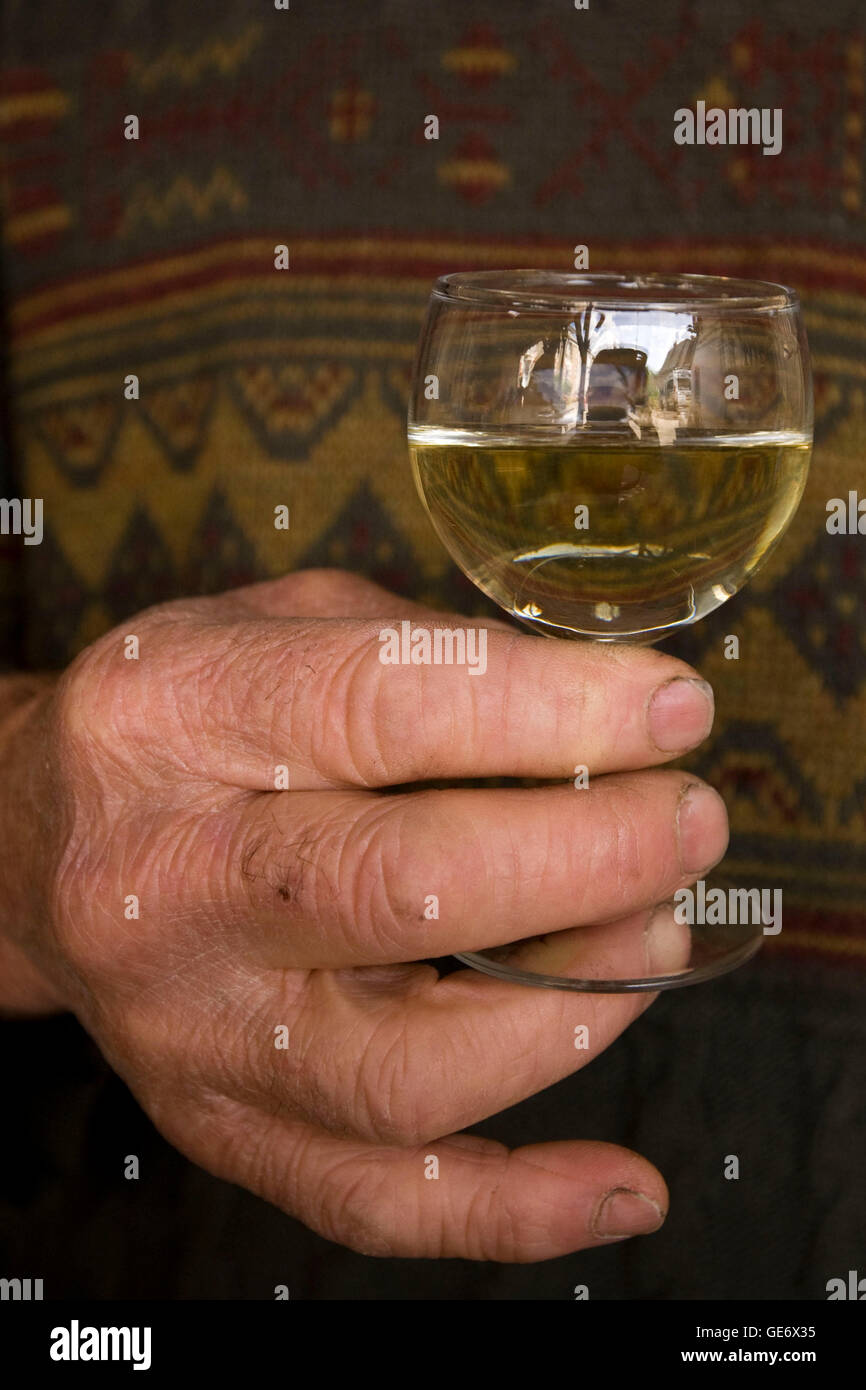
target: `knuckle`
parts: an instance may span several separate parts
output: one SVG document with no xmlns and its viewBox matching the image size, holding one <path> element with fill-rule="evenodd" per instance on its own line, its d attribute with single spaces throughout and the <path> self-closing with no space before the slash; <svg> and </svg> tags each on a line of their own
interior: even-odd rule
<svg viewBox="0 0 866 1390">
<path fill-rule="evenodd" d="M 141 612 L 103 636 L 77 656 L 58 681 L 55 718 L 63 749 L 77 760 L 78 768 L 89 769 L 95 757 L 104 776 L 118 773 L 125 782 L 133 768 L 140 776 L 164 778 L 167 771 L 176 767 L 175 744 L 186 732 L 186 723 L 196 703 L 200 667 L 206 663 L 198 623 L 189 624 L 188 606 L 180 602 L 159 605 Z M 138 641 L 138 658 L 128 658 L 124 642 L 133 635 Z"/>
<path fill-rule="evenodd" d="M 435 698 L 438 680 L 423 668 L 384 664 L 379 660 L 380 650 L 376 627 L 365 625 L 343 635 L 339 651 L 334 653 L 323 703 L 325 715 L 321 728 L 322 755 L 327 757 L 329 749 L 338 748 L 355 781 L 361 786 L 376 787 L 408 780 L 405 773 L 411 751 L 412 781 L 425 777 L 425 751 L 454 729 L 454 713 L 451 706 Z M 334 762 L 333 750 L 328 761 Z"/>
<path fill-rule="evenodd" d="M 103 1006 L 100 1028 L 100 1044 L 115 1071 L 126 1078 L 134 1077 L 138 1088 L 147 1092 L 152 1106 L 158 1099 L 159 1093 L 167 1089 L 172 1093 L 197 1071 L 202 1049 L 184 1012 L 158 1004 L 145 994 L 136 994 Z"/>
<path fill-rule="evenodd" d="M 385 1257 L 394 1253 L 396 1248 L 394 1212 L 394 1195 L 389 1193 L 380 1156 L 358 1154 L 331 1165 L 322 1177 L 319 1195 L 319 1229 L 331 1239 L 364 1255 Z"/>
<path fill-rule="evenodd" d="M 78 655 L 59 680 L 56 693 L 56 719 L 62 747 L 78 754 L 86 761 L 109 740 L 115 731 L 123 702 L 123 673 L 120 664 L 103 640 Z"/>
<path fill-rule="evenodd" d="M 355 1097 L 355 1113 L 369 1137 L 400 1148 L 414 1147 L 431 1137 L 430 1124 L 432 1118 L 428 1089 L 417 1072 L 407 1032 L 399 1023 L 390 1022 L 387 1026 L 390 1036 L 383 1037 L 380 1029 L 372 1035 L 358 1072 Z"/>
<path fill-rule="evenodd" d="M 388 747 L 397 726 L 391 715 L 391 682 L 380 678 L 383 669 L 377 659 L 370 633 L 365 632 L 350 640 L 346 637 L 338 657 L 334 655 L 324 699 L 321 758 L 327 758 L 327 746 L 340 748 L 355 780 L 362 786 L 375 785 L 389 780 Z"/>
<path fill-rule="evenodd" d="M 141 959 L 140 922 L 126 920 L 122 892 L 94 855 L 76 853 L 64 857 L 55 875 L 51 893 L 51 908 L 54 940 L 64 962 L 82 982 L 93 988 L 120 983 L 130 996 L 141 982 L 137 962 Z"/>
<path fill-rule="evenodd" d="M 120 760 L 133 737 L 145 743 L 154 739 L 154 722 L 162 710 L 175 704 L 166 698 L 166 672 L 173 677 L 178 668 L 178 625 L 168 612 L 172 604 L 139 613 L 124 626 L 115 628 L 79 653 L 57 682 L 55 710 L 57 727 L 64 748 L 79 755 L 86 766 L 95 754 L 102 753 L 110 766 Z M 137 636 L 142 654 L 147 651 L 149 659 L 126 659 L 123 645 L 127 635 Z"/>
<path fill-rule="evenodd" d="M 422 906 L 426 893 L 433 890 L 447 897 L 451 872 L 446 858 L 431 840 L 431 827 L 437 822 L 427 814 L 429 793 L 417 793 L 400 797 L 376 798 L 366 816 L 357 819 L 340 860 L 338 901 L 349 914 L 343 929 L 357 933 L 360 926 L 366 949 L 373 948 L 379 961 L 399 962 L 425 955 L 426 939 L 436 925 L 426 920 Z"/>
<path fill-rule="evenodd" d="M 605 815 L 597 820 L 592 868 L 602 881 L 610 882 L 627 891 L 633 890 L 641 884 L 646 868 L 646 830 L 650 821 L 649 808 L 644 797 L 634 785 L 625 782 L 617 787 L 608 804 Z"/>
<path fill-rule="evenodd" d="M 497 1182 L 491 1183 L 489 1179 L 478 1183 L 460 1214 L 460 1231 L 464 1247 L 483 1260 L 508 1261 L 513 1259 L 519 1248 L 516 1225 L 511 1205 L 502 1198 L 500 1185 L 504 1182 L 507 1157 L 503 1155 Z"/>
<path fill-rule="evenodd" d="M 223 861 L 232 876 L 235 871 L 233 866 L 238 865 L 246 902 L 252 907 L 305 921 L 315 921 L 321 912 L 328 892 L 323 871 L 323 836 L 321 827 L 300 823 L 290 826 L 266 824 L 240 828 L 235 844 L 230 843 Z M 225 889 L 227 902 L 233 899 L 232 884 Z"/>
<path fill-rule="evenodd" d="M 294 577 L 298 588 L 309 588 L 318 599 L 336 601 L 352 599 L 358 591 L 359 580 L 349 572 L 335 567 L 322 566 L 306 569 L 297 573 Z"/>
<path fill-rule="evenodd" d="M 349 781 L 363 786 L 380 778 L 384 765 L 378 745 L 375 714 L 379 669 L 371 627 L 339 623 L 323 631 L 312 622 L 294 619 L 293 640 L 281 659 L 282 708 L 291 746 L 306 750 L 318 774 L 344 782 Z M 269 683 L 273 684 L 273 646 L 266 644 L 262 651 L 263 663 L 270 663 Z"/>
<path fill-rule="evenodd" d="M 158 812 L 126 818 L 117 799 L 105 791 L 100 795 L 77 795 L 72 803 L 70 827 L 49 883 L 50 907 L 54 939 L 66 962 L 90 987 L 107 986 L 129 999 L 164 973 L 184 968 L 195 945 L 195 924 L 173 918 L 188 858 L 188 834 L 183 824 L 163 825 Z"/>
<path fill-rule="evenodd" d="M 53 936 L 62 959 L 80 979 L 101 971 L 107 960 L 104 939 L 97 927 L 92 910 L 92 901 L 100 897 L 100 886 L 83 862 L 83 855 L 67 853 L 56 870 L 50 891 Z"/>
<path fill-rule="evenodd" d="M 65 784 L 61 787 L 59 814 L 61 824 L 43 886 L 54 945 L 62 961 L 80 981 L 120 969 L 125 953 L 122 949 L 123 928 L 131 925 L 123 918 L 124 905 L 113 868 L 117 832 L 105 797 L 90 795 L 78 785 L 71 788 Z"/>
</svg>

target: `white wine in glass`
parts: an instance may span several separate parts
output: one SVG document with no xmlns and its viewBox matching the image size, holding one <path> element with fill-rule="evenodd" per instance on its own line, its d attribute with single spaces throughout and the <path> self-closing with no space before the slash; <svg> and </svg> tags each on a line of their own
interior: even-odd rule
<svg viewBox="0 0 866 1390">
<path fill-rule="evenodd" d="M 705 616 L 737 592 L 769 555 L 796 511 L 806 482 L 812 444 L 812 399 L 809 357 L 797 294 L 786 286 L 695 275 L 570 275 L 529 271 L 454 273 L 435 282 L 417 355 L 407 437 L 416 485 L 438 535 L 462 570 L 503 609 L 539 634 L 612 642 L 652 642 Z M 752 922 L 726 934 L 694 927 L 688 962 L 669 977 L 646 973 L 625 980 L 605 977 L 603 934 L 597 964 L 586 978 L 524 967 L 540 953 L 525 942 L 461 957 L 480 969 L 522 982 L 592 990 L 648 989 L 691 983 L 734 967 L 758 949 L 762 930 Z"/>
<path fill-rule="evenodd" d="M 597 435 L 589 441 L 566 439 L 554 444 L 520 437 L 492 441 L 482 432 L 463 435 L 422 428 L 412 433 L 411 454 L 419 488 L 435 528 L 465 573 L 505 610 L 539 631 L 622 641 L 647 641 L 706 615 L 735 593 L 762 562 L 798 508 L 808 469 L 811 441 L 795 431 L 664 444 Z"/>
</svg>

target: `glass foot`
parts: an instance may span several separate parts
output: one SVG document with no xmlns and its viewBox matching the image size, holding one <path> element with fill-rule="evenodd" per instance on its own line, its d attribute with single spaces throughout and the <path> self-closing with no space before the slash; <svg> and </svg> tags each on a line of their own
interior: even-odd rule
<svg viewBox="0 0 866 1390">
<path fill-rule="evenodd" d="M 670 903 L 613 923 L 571 929 L 477 952 L 456 953 L 456 958 L 479 971 L 517 984 L 582 992 L 614 993 L 665 990 L 700 983 L 734 970 L 755 955 L 764 941 L 762 921 L 695 923 L 682 922 Z M 731 901 L 735 913 L 740 900 L 725 892 L 725 906 Z"/>
</svg>

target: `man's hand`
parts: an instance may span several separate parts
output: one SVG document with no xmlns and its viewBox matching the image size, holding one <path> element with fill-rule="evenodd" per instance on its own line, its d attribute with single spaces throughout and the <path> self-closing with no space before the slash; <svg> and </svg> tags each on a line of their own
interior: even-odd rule
<svg viewBox="0 0 866 1390">
<path fill-rule="evenodd" d="M 35 1002 L 71 1007 L 168 1140 L 203 1168 L 255 1191 L 331 1239 L 372 1254 L 537 1261 L 659 1226 L 668 1205 L 664 1180 L 641 1156 L 607 1143 L 556 1142 L 516 1150 L 459 1132 L 567 1075 L 603 1050 L 647 1006 L 648 995 L 579 995 L 507 984 L 464 970 L 440 980 L 432 967 L 411 962 L 577 927 L 604 936 L 624 976 L 677 966 L 682 945 L 670 915 L 651 919 L 652 906 L 707 871 L 725 853 L 728 823 L 720 797 L 689 773 L 654 768 L 700 742 L 712 725 L 712 700 L 684 663 L 657 651 L 551 641 L 421 608 L 358 578 L 332 571 L 309 571 L 220 596 L 165 604 L 138 615 L 85 650 L 55 685 L 36 689 L 1 725 L 5 762 L 0 928 Z M 487 673 L 474 678 L 461 666 L 382 665 L 378 631 L 404 618 L 419 625 L 488 626 Z M 560 787 L 386 791 L 415 781 L 488 777 L 562 778 Z M 551 942 L 558 954 L 580 952 L 580 930 Z M 575 765 L 590 769 L 590 788 L 573 789 Z M 589 1027 L 589 1050 L 575 1051 L 574 1030 Z M 129 633 L 139 638 L 138 660 L 124 658 Z M 439 918 L 424 914 L 428 895 L 439 898 Z"/>
</svg>

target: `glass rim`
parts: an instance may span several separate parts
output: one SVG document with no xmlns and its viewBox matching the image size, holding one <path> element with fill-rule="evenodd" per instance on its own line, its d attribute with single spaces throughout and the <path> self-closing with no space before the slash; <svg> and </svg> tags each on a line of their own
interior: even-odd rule
<svg viewBox="0 0 866 1390">
<path fill-rule="evenodd" d="M 775 311 L 799 308 L 799 294 L 793 288 L 777 283 L 694 273 L 679 274 L 607 272 L 562 272 L 546 270 L 500 270 L 462 271 L 441 275 L 434 283 L 432 295 L 460 306 L 480 306 L 521 311 L 572 312 L 578 308 L 624 308 L 667 311 L 728 310 Z"/>
</svg>

